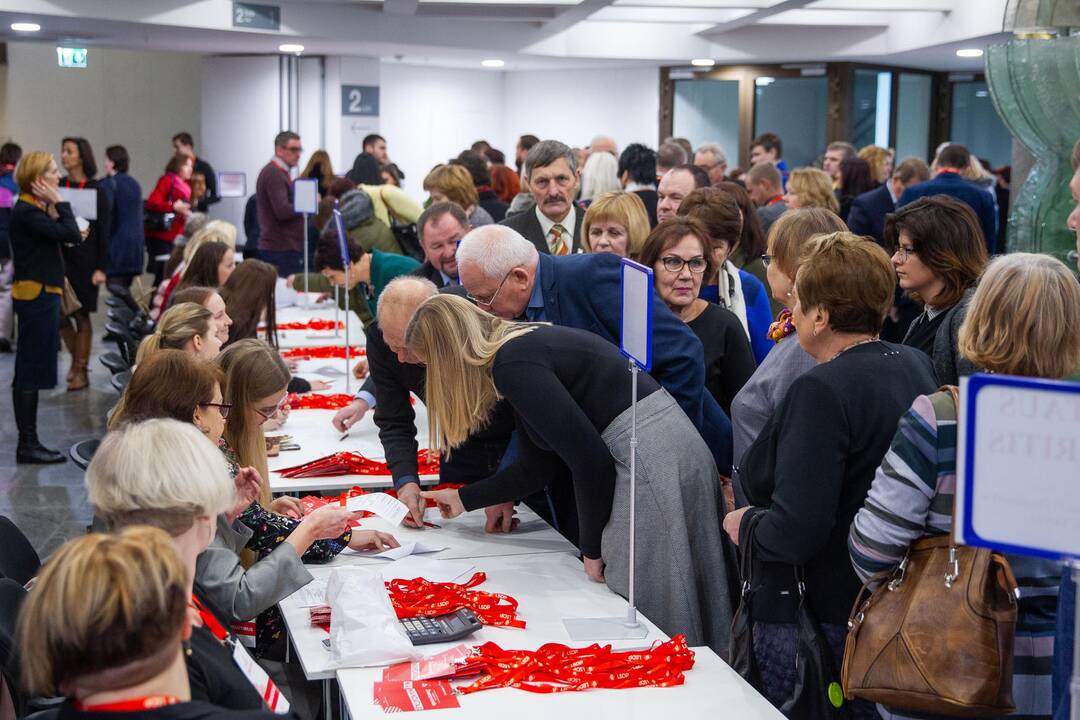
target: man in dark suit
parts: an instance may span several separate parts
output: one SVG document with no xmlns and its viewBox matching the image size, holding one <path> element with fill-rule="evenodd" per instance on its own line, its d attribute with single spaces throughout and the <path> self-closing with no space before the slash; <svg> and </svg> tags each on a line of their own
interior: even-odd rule
<svg viewBox="0 0 1080 720">
<path fill-rule="evenodd" d="M 920 198 L 940 194 L 948 195 L 969 205 L 975 213 L 981 226 L 989 255 L 993 255 L 996 251 L 997 223 L 994 197 L 990 193 L 964 178 L 961 173 L 966 170 L 970 163 L 970 153 L 963 145 L 951 144 L 942 149 L 936 160 L 937 173 L 932 180 L 912 186 L 904 192 L 896 206 L 901 207 Z"/>
<path fill-rule="evenodd" d="M 455 254 L 457 245 L 470 228 L 467 216 L 462 208 L 454 202 L 446 201 L 432 204 L 419 217 L 417 223 L 420 244 L 425 254 L 425 262 L 409 274 L 428 279 L 438 288 L 460 285 Z"/>
<path fill-rule="evenodd" d="M 847 223 L 851 232 L 857 235 L 872 237 L 884 247 L 884 228 L 885 216 L 895 210 L 897 200 L 902 197 L 906 189 L 929 180 L 929 168 L 921 159 L 912 157 L 904 160 L 898 165 L 890 178 L 878 188 L 859 195 L 853 201 Z M 890 253 L 894 248 L 886 248 Z"/>
<path fill-rule="evenodd" d="M 588 253 L 559 258 L 540 253 L 512 229 L 494 225 L 474 229 L 462 240 L 457 253 L 460 278 L 471 299 L 482 309 L 504 318 L 546 322 L 591 331 L 617 345 L 621 330 L 621 281 L 620 258 L 609 253 Z M 710 394 L 704 391 L 703 346 L 687 325 L 677 318 L 654 292 L 653 299 L 653 375 L 681 406 L 712 450 L 720 473 L 729 476 L 732 462 L 731 423 Z"/>
<path fill-rule="evenodd" d="M 619 157 L 618 174 L 624 190 L 635 194 L 643 201 L 651 227 L 655 227 L 657 223 L 656 219 L 658 196 L 656 186 L 656 152 L 641 144 L 635 143 L 628 146 Z"/>
<path fill-rule="evenodd" d="M 580 180 L 580 171 L 577 167 L 575 155 L 570 147 L 558 141 L 546 140 L 536 144 L 529 150 L 524 162 L 525 176 L 535 201 L 534 208 L 507 217 L 500 224 L 512 229 L 532 243 L 539 253 L 561 255 L 576 253 L 581 247 L 583 212 L 574 203 Z"/>
</svg>

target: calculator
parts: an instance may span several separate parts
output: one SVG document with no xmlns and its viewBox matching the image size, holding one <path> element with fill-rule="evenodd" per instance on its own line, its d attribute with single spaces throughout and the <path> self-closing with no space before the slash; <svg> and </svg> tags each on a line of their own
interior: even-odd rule
<svg viewBox="0 0 1080 720">
<path fill-rule="evenodd" d="M 463 608 L 455 612 L 438 616 L 420 617 L 404 619 L 400 621 L 413 645 L 421 645 L 454 641 L 469 636 L 481 628 L 482 624 L 471 610 Z"/>
</svg>

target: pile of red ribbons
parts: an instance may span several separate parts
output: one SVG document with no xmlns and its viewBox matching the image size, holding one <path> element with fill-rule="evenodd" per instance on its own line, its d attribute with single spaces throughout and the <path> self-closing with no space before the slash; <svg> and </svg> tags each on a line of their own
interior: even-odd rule
<svg viewBox="0 0 1080 720">
<path fill-rule="evenodd" d="M 655 644 L 648 650 L 613 652 L 610 645 L 602 646 L 595 644 L 585 648 L 573 648 L 557 643 L 545 644 L 535 651 L 505 650 L 491 642 L 475 647 L 472 655 L 462 663 L 466 673 L 473 674 L 478 665 L 482 665 L 484 674 L 472 684 L 456 689 L 460 695 L 494 688 L 513 687 L 532 692 L 545 693 L 588 690 L 595 688 L 617 689 L 643 687 L 667 687 L 684 684 L 684 672 L 694 666 L 694 653 L 688 647 L 684 636 L 680 634 L 668 641 Z"/>
<path fill-rule="evenodd" d="M 329 410 L 336 410 L 347 406 L 354 400 L 356 396 L 345 394 L 330 394 L 308 393 L 301 395 L 294 393 L 289 393 L 286 402 L 292 410 L 316 409 Z"/>
<path fill-rule="evenodd" d="M 316 319 L 312 319 L 305 322 L 298 322 L 277 323 L 277 330 L 303 330 L 326 331 L 335 329 L 335 322 L 330 320 Z M 336 329 L 344 329 L 345 325 L 342 321 L 336 321 Z"/>
<path fill-rule="evenodd" d="M 386 462 L 371 460 L 356 452 L 339 452 L 310 462 L 276 471 L 284 477 L 294 478 L 332 477 L 346 475 L 390 475 Z M 420 450 L 417 454 L 419 475 L 435 475 L 439 473 L 439 456 L 430 450 Z"/>
<path fill-rule="evenodd" d="M 324 347 L 301 347 L 288 349 L 281 352 L 281 355 L 285 358 L 318 359 L 341 359 L 345 357 L 345 346 L 326 346 Z M 361 347 L 352 347 L 350 351 L 350 357 L 357 357 L 366 355 L 366 350 Z"/>
<path fill-rule="evenodd" d="M 300 499 L 305 515 L 324 505 L 337 504 L 345 508 L 348 498 L 367 494 L 369 492 L 357 486 L 354 486 L 337 496 L 326 496 L 320 497 L 312 495 L 305 496 Z M 460 489 L 463 484 L 441 483 L 430 488 L 431 490 Z M 437 506 L 434 500 L 428 498 L 425 502 L 426 507 L 432 508 Z M 369 511 L 359 511 L 359 516 L 363 518 L 375 516 Z M 384 492 L 393 497 L 397 498 L 397 490 L 389 489 Z M 350 527 L 360 527 L 360 521 L 350 521 Z"/>
<path fill-rule="evenodd" d="M 517 618 L 518 601 L 512 597 L 501 593 L 492 593 L 470 589 L 486 581 L 486 574 L 478 571 L 465 584 L 432 582 L 421 577 L 410 580 L 396 579 L 386 583 L 390 598 L 399 619 L 442 615 L 466 608 L 471 609 L 483 625 L 504 627 L 525 628 L 526 622 Z"/>
<path fill-rule="evenodd" d="M 464 608 L 470 609 L 484 625 L 505 627 L 524 628 L 527 624 L 517 617 L 518 601 L 513 597 L 500 593 L 492 593 L 470 589 L 486 581 L 486 574 L 477 571 L 465 584 L 432 582 L 422 578 L 392 580 L 385 583 L 392 603 L 399 619 L 443 615 Z M 331 620 L 330 608 L 324 605 L 310 608 L 311 623 L 328 631 Z"/>
</svg>

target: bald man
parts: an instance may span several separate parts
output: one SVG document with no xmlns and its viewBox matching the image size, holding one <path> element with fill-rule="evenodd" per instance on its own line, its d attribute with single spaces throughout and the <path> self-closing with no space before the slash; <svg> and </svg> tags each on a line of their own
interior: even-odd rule
<svg viewBox="0 0 1080 720">
<path fill-rule="evenodd" d="M 607 136 L 599 135 L 591 140 L 589 147 L 589 154 L 599 152 L 608 152 L 617 158 L 619 157 L 617 145 L 613 138 Z"/>
</svg>

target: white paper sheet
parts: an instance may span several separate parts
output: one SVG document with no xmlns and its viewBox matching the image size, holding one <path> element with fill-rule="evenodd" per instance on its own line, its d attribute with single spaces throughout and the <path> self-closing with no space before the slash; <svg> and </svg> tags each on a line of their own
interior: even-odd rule
<svg viewBox="0 0 1080 720">
<path fill-rule="evenodd" d="M 74 215 L 90 220 L 97 220 L 97 190 L 92 188 L 76 188 L 58 187 L 59 193 L 63 199 L 71 204 Z"/>
<path fill-rule="evenodd" d="M 468 579 L 475 571 L 475 566 L 469 560 L 445 560 L 433 559 L 412 555 L 380 567 L 384 580 L 403 579 L 412 579 L 420 577 L 432 582 L 462 582 Z"/>
<path fill-rule="evenodd" d="M 402 544 L 399 548 L 392 548 L 376 554 L 371 557 L 383 558 L 396 561 L 409 556 L 439 552 L 446 549 L 446 546 L 431 546 L 418 542 L 410 542 Z"/>
<path fill-rule="evenodd" d="M 325 365 L 310 371 L 315 374 L 326 377 L 340 377 L 346 374 L 341 367 Z"/>
<path fill-rule="evenodd" d="M 351 511 L 366 511 L 371 512 L 394 526 L 399 525 L 408 513 L 408 509 L 406 505 L 397 499 L 385 493 L 373 493 L 364 495 L 352 497 L 347 500 L 347 509 Z"/>
<path fill-rule="evenodd" d="M 329 576 L 327 575 L 316 576 L 313 581 L 296 591 L 294 595 L 297 600 L 298 607 L 313 607 L 327 605 L 326 593 Z"/>
</svg>

